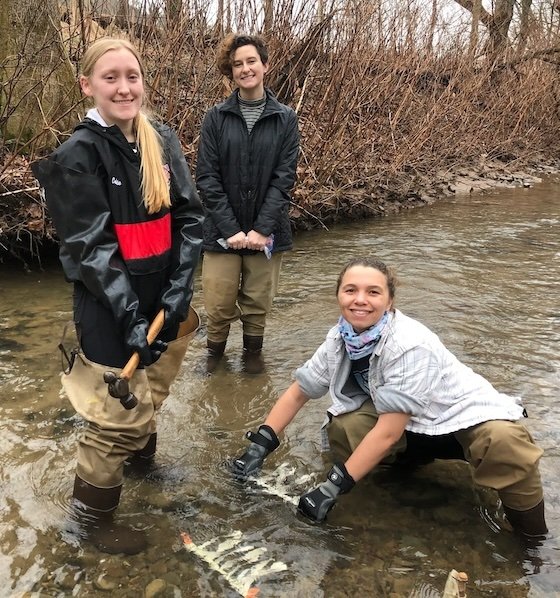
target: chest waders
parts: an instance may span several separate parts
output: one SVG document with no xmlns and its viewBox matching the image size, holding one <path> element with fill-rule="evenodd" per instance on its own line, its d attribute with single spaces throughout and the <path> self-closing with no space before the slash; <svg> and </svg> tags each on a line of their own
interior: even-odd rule
<svg viewBox="0 0 560 598">
<path fill-rule="evenodd" d="M 129 380 L 129 390 L 139 401 L 133 409 L 125 409 L 119 400 L 111 396 L 102 375 L 111 367 L 90 361 L 81 352 L 77 353 L 71 372 L 62 376 L 62 385 L 75 410 L 86 420 L 86 425 L 79 439 L 76 473 L 73 495 L 76 516 L 87 538 L 104 552 L 134 554 L 144 549 L 147 543 L 144 533 L 113 523 L 113 515 L 119 503 L 123 482 L 123 472 L 125 461 L 147 464 L 153 459 L 156 448 L 156 415 L 169 392 L 171 384 L 176 377 L 188 347 L 199 326 L 199 316 L 191 306 L 188 317 L 180 326 L 176 339 L 168 343 L 168 347 L 156 363 L 143 369 L 137 369 Z"/>
</svg>

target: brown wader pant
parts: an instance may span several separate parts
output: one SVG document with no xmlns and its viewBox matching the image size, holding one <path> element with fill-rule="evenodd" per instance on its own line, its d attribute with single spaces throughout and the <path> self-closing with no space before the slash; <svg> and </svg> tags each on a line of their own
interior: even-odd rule
<svg viewBox="0 0 560 598">
<path fill-rule="evenodd" d="M 382 463 L 394 463 L 409 450 L 413 461 L 415 457 L 429 457 L 430 450 L 433 458 L 462 458 L 473 467 L 473 478 L 476 483 L 496 490 L 505 506 L 520 511 L 532 509 L 543 500 L 543 491 L 538 466 L 538 462 L 544 451 L 535 445 L 530 433 L 520 423 L 503 420 L 491 420 L 442 437 L 433 437 L 405 432 Z M 340 416 L 333 416 L 327 428 L 329 442 L 336 459 L 345 461 L 366 435 L 376 424 L 378 417 L 372 402 L 368 401 L 357 410 Z"/>
<path fill-rule="evenodd" d="M 75 410 L 86 420 L 87 424 L 79 440 L 76 473 L 81 479 L 98 488 L 113 488 L 121 485 L 123 480 L 123 466 L 126 459 L 142 451 L 156 430 L 156 414 L 164 400 L 168 396 L 170 387 L 178 372 L 187 349 L 199 326 L 199 317 L 191 306 L 187 319 L 180 325 L 176 340 L 169 342 L 168 347 L 156 363 L 143 369 L 137 369 L 129 382 L 130 391 L 138 398 L 138 406 L 129 410 L 125 409 L 118 400 L 109 395 L 108 386 L 103 379 L 103 373 L 114 368 L 92 362 L 79 353 L 69 374 L 62 374 L 62 385 Z"/>
<path fill-rule="evenodd" d="M 213 342 L 222 342 L 227 340 L 231 324 L 240 319 L 242 323 L 244 335 L 263 338 L 267 313 L 271 310 L 273 299 L 277 291 L 283 253 L 274 253 L 269 261 L 262 252 L 249 255 L 230 253 L 205 252 L 202 267 L 202 283 L 205 309 L 207 314 L 208 339 Z"/>
</svg>

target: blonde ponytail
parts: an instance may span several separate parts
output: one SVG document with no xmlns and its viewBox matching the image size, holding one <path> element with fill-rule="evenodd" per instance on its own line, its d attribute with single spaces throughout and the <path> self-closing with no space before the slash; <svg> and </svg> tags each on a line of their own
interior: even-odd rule
<svg viewBox="0 0 560 598">
<path fill-rule="evenodd" d="M 139 112 L 135 120 L 136 136 L 141 156 L 141 188 L 145 206 L 149 214 L 156 213 L 164 207 L 168 208 L 171 204 L 169 185 L 169 180 L 164 171 L 164 158 L 161 137 L 149 121 L 147 117 L 143 112 Z"/>
</svg>

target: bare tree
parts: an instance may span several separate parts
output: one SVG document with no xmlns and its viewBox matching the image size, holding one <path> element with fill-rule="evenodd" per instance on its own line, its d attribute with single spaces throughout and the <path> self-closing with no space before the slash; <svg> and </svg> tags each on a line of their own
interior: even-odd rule
<svg viewBox="0 0 560 598">
<path fill-rule="evenodd" d="M 265 33 L 271 31 L 273 26 L 274 16 L 273 0 L 264 0 L 264 20 L 263 27 Z"/>
<path fill-rule="evenodd" d="M 11 3 L 9 0 L 5 0 L 0 3 L 0 65 L 4 65 L 8 55 L 9 49 L 9 43 L 8 45 L 10 26 L 10 13 Z M 4 76 L 0 79 L 4 82 Z"/>
<path fill-rule="evenodd" d="M 219 37 L 223 36 L 224 28 L 224 0 L 218 0 L 216 7 L 216 15 L 215 34 Z"/>
<path fill-rule="evenodd" d="M 481 6 L 478 0 L 456 0 L 457 3 L 472 13 L 474 18 L 477 12 L 478 19 L 486 28 L 488 32 L 488 39 L 485 50 L 490 57 L 494 58 L 505 51 L 510 46 L 508 37 L 509 29 L 513 16 L 515 0 L 495 0 L 493 13 L 489 12 Z"/>
<path fill-rule="evenodd" d="M 431 14 L 430 23 L 428 31 L 428 38 L 426 44 L 428 52 L 433 52 L 433 43 L 435 30 L 436 30 L 438 14 L 438 0 L 432 0 L 432 7 Z"/>
<path fill-rule="evenodd" d="M 2 140 L 11 140 L 15 146 L 29 145 L 42 134 L 43 140 L 51 143 L 73 118 L 67 118 L 76 101 L 75 74 L 59 29 L 55 26 L 58 20 L 58 5 L 48 1 L 39 7 L 31 0 L 2 0 L 0 12 L 0 68 L 2 86 L 0 98 L 0 133 Z"/>
<path fill-rule="evenodd" d="M 482 0 L 473 0 L 472 20 L 471 25 L 470 37 L 469 44 L 469 53 L 473 59 L 476 55 L 478 45 L 479 37 L 478 33 L 480 24 L 480 16 L 482 9 Z"/>
<path fill-rule="evenodd" d="M 522 54 L 525 50 L 527 44 L 527 40 L 531 23 L 531 12 L 532 0 L 521 0 L 521 12 L 520 19 L 519 40 L 517 49 L 519 54 Z"/>
<path fill-rule="evenodd" d="M 325 1 L 323 0 L 318 0 L 317 5 L 317 22 L 319 22 L 323 21 L 325 14 Z"/>
<path fill-rule="evenodd" d="M 124 30 L 128 29 L 130 25 L 129 20 L 129 7 L 128 0 L 118 0 L 117 15 L 116 14 L 115 24 L 119 27 Z"/>
</svg>

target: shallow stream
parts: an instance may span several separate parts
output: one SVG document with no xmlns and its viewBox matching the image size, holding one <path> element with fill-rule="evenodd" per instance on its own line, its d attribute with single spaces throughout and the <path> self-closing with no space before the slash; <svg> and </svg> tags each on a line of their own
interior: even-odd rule
<svg viewBox="0 0 560 598">
<path fill-rule="evenodd" d="M 248 594 L 253 580 L 263 596 L 312 598 L 352 596 L 433 598 L 441 594 L 451 568 L 468 572 L 468 596 L 560 596 L 560 448 L 560 183 L 547 182 L 530 189 L 504 189 L 482 196 L 457 198 L 397 215 L 298 235 L 295 249 L 285 257 L 280 288 L 265 340 L 266 374 L 249 377 L 242 372 L 240 356 L 241 331 L 233 329 L 223 366 L 211 377 L 204 373 L 205 336 L 203 327 L 193 343 L 158 421 L 159 447 L 155 469 L 147 476 L 127 477 L 118 518 L 148 532 L 150 549 L 137 557 L 107 556 L 77 541 L 68 526 L 76 438 L 82 424 L 60 392 L 58 343 L 64 323 L 70 320 L 71 292 L 57 263 L 48 264 L 43 272 L 28 273 L 4 267 L 0 274 L 0 596 L 58 597 L 73 596 L 235 596 Z M 467 464 L 441 461 L 406 475 L 386 470 L 372 475 L 339 501 L 325 525 L 311 525 L 297 517 L 292 500 L 323 477 L 328 462 L 319 453 L 319 427 L 328 403 L 327 397 L 308 406 L 288 428 L 282 445 L 269 459 L 261 482 L 242 487 L 234 483 L 221 464 L 244 448 L 243 433 L 259 425 L 281 391 L 289 385 L 293 370 L 312 354 L 337 316 L 333 287 L 340 267 L 351 256 L 374 253 L 397 268 L 401 279 L 397 302 L 400 309 L 430 326 L 459 358 L 489 379 L 501 391 L 522 396 L 529 414 L 526 424 L 545 453 L 541 463 L 550 536 L 541 548 L 527 553 L 503 526 L 496 494 L 473 486 Z M 186 548 L 181 532 L 188 533 L 193 543 Z M 198 293 L 193 304 L 204 314 Z"/>
</svg>

